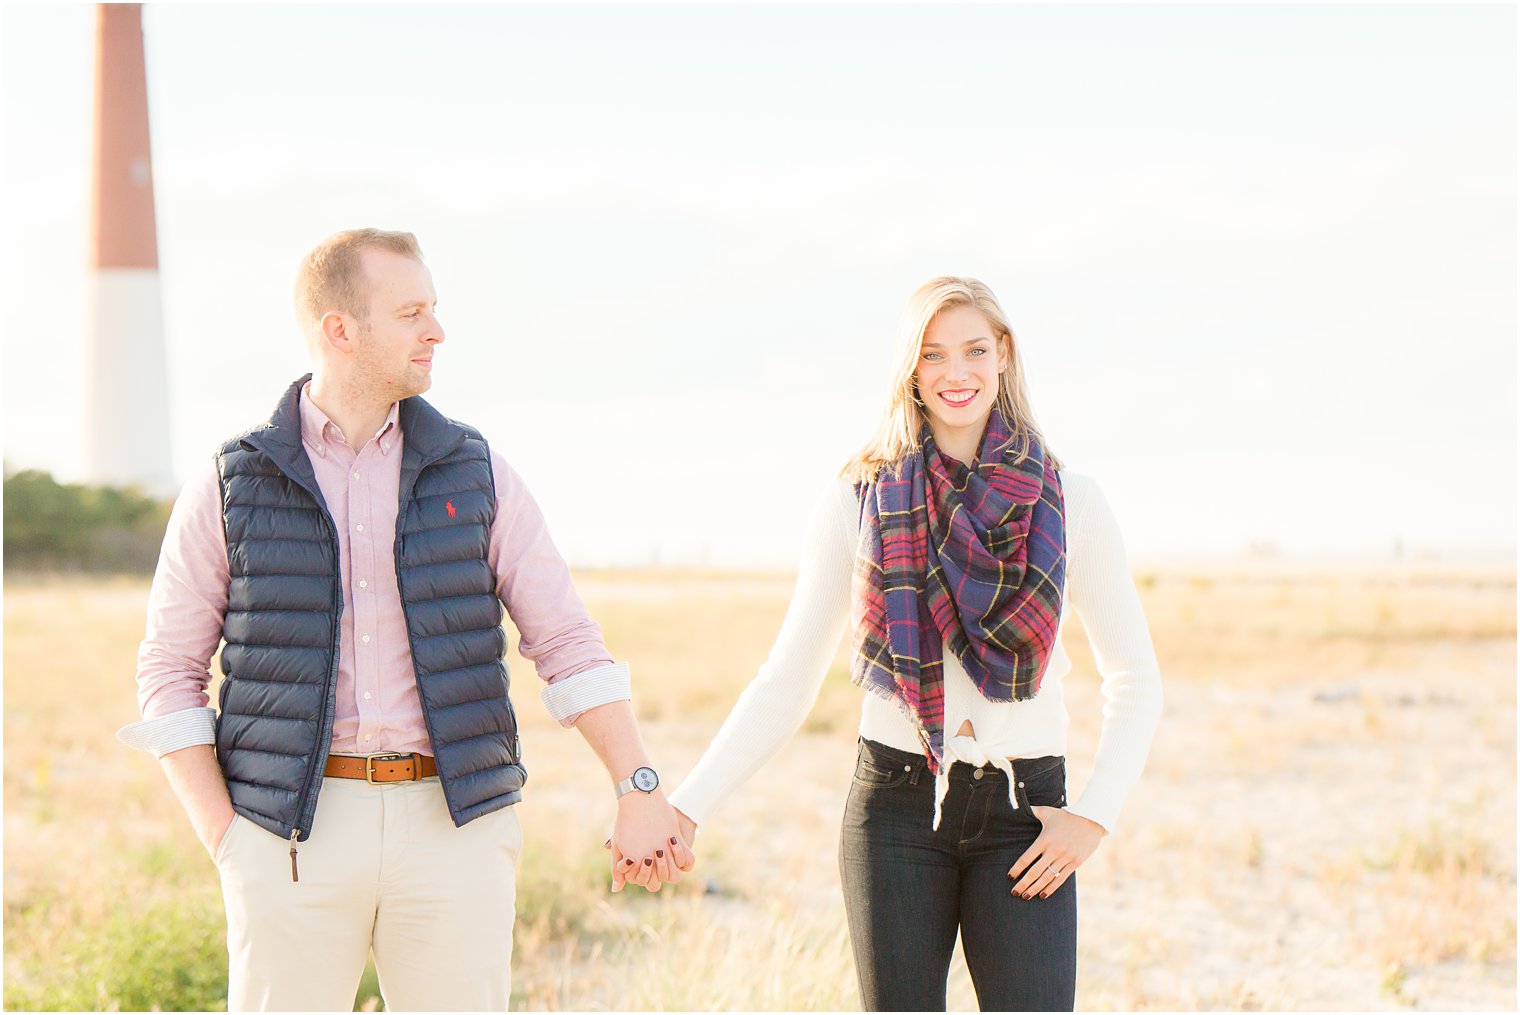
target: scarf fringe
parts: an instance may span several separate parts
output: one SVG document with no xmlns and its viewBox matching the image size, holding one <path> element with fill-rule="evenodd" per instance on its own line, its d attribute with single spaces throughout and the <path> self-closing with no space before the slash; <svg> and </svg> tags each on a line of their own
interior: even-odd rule
<svg viewBox="0 0 1520 1015">
<path fill-rule="evenodd" d="M 867 679 L 863 682 L 852 680 L 855 685 L 861 687 L 870 693 L 895 705 L 902 716 L 922 734 L 924 728 L 920 720 L 909 704 L 896 693 Z M 931 772 L 937 776 L 942 768 L 942 754 L 938 758 L 929 750 L 925 753 Z"/>
</svg>

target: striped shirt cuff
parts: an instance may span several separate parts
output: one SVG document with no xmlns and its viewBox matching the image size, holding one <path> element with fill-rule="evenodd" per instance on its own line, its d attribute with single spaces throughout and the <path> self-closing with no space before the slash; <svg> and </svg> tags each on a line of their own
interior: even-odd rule
<svg viewBox="0 0 1520 1015">
<path fill-rule="evenodd" d="M 174 712 L 149 720 L 145 720 L 122 727 L 115 734 L 120 741 L 130 747 L 152 753 L 156 758 L 187 747 L 201 744 L 214 745 L 216 740 L 215 729 L 216 709 L 209 707 L 195 707 Z"/>
<path fill-rule="evenodd" d="M 549 683 L 541 693 L 541 697 L 551 716 L 566 727 L 573 726 L 582 713 L 598 706 L 616 701 L 631 700 L 631 684 L 628 664 L 614 663 L 595 667 Z"/>
</svg>

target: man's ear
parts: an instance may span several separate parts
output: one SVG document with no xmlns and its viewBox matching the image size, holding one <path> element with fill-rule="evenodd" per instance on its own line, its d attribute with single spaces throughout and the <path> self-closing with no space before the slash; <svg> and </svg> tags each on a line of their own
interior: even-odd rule
<svg viewBox="0 0 1520 1015">
<path fill-rule="evenodd" d="M 329 347 L 341 353 L 346 354 L 352 352 L 352 334 L 357 324 L 347 315 L 337 311 L 329 311 L 322 318 L 319 324 L 324 343 Z"/>
</svg>

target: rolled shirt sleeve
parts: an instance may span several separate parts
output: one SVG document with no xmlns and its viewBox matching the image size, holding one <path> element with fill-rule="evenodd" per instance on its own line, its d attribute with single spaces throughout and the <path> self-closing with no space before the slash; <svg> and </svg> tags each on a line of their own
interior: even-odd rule
<svg viewBox="0 0 1520 1015">
<path fill-rule="evenodd" d="M 541 696 L 550 714 L 565 727 L 573 726 L 582 713 L 600 705 L 632 698 L 628 665 L 615 662 L 606 650 L 600 627 L 589 616 L 572 583 L 569 568 L 554 545 L 540 509 L 520 475 L 493 448 L 491 452 L 497 507 L 490 533 L 489 562 L 497 577 L 497 593 L 521 636 L 519 652 L 534 663 L 538 674 L 547 684 Z"/>
<path fill-rule="evenodd" d="M 171 512 L 149 596 L 145 637 L 139 646 L 136 677 L 138 707 L 144 720 L 121 728 L 116 735 L 123 744 L 160 756 L 190 746 L 215 742 L 215 709 L 208 706 L 209 662 L 220 642 L 230 582 L 225 535 L 221 514 L 219 478 L 213 461 L 183 488 Z"/>
<path fill-rule="evenodd" d="M 125 726 L 117 731 L 117 738 L 127 746 L 152 753 L 157 758 L 187 747 L 203 744 L 214 745 L 216 710 L 210 707 L 197 707 L 170 713 L 151 720 L 147 720 Z"/>
</svg>

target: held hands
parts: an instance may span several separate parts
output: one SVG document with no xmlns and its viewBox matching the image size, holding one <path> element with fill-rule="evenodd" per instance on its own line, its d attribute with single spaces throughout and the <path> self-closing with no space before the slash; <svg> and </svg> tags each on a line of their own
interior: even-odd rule
<svg viewBox="0 0 1520 1015">
<path fill-rule="evenodd" d="M 1102 826 L 1088 819 L 1057 807 L 1034 805 L 1031 810 L 1043 825 L 1042 832 L 1009 870 L 1008 877 L 1014 880 L 1012 894 L 1028 899 L 1036 897 L 1045 898 L 1058 889 L 1075 869 L 1090 857 L 1106 833 Z"/>
<path fill-rule="evenodd" d="M 611 851 L 612 892 L 620 892 L 626 883 L 632 883 L 658 893 L 662 884 L 675 882 L 694 867 L 695 857 L 689 845 L 694 835 L 687 835 L 684 826 L 691 823 L 670 805 L 660 790 L 653 793 L 629 792 L 618 799 L 618 812 L 612 835 L 603 845 Z"/>
</svg>

